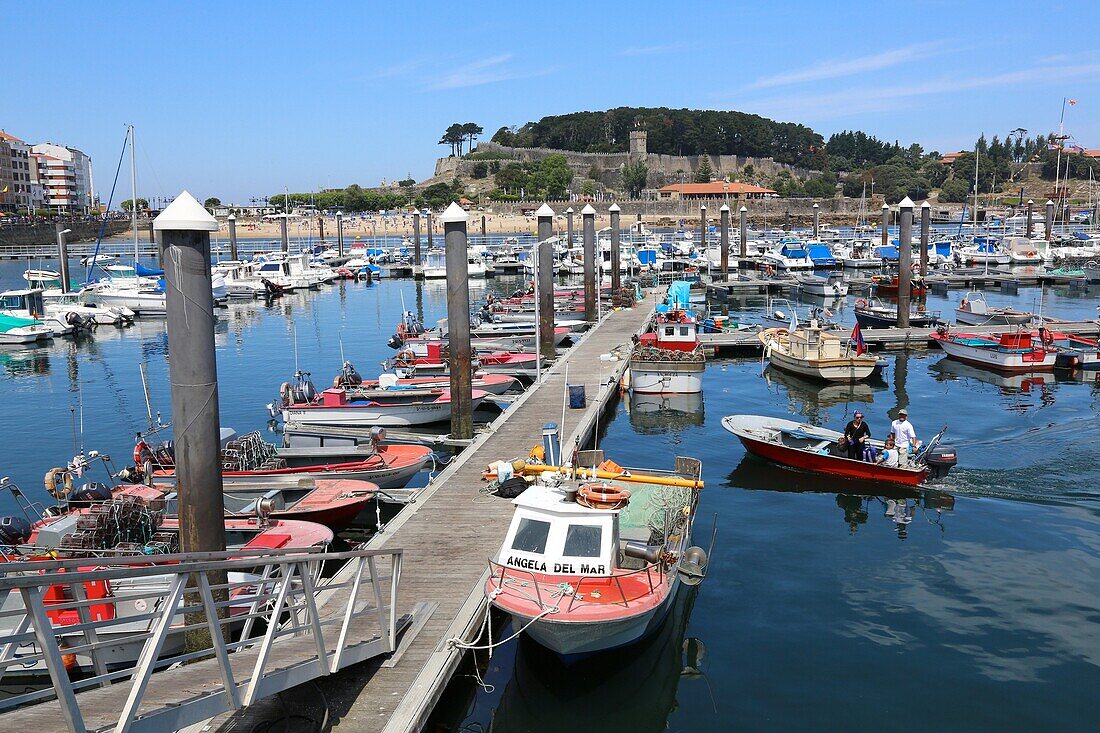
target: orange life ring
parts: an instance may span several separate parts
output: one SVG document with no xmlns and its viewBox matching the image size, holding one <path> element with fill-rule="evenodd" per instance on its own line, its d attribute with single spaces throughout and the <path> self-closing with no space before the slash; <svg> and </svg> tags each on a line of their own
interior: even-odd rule
<svg viewBox="0 0 1100 733">
<path fill-rule="evenodd" d="M 142 439 L 135 446 L 133 453 L 133 459 L 136 466 L 142 466 L 145 461 L 147 456 L 151 459 L 153 455 L 153 451 L 146 441 Z"/>
<path fill-rule="evenodd" d="M 414 365 L 415 361 L 415 355 L 409 350 L 402 350 L 396 355 L 395 364 L 400 367 L 410 367 Z"/>
<path fill-rule="evenodd" d="M 1053 332 L 1045 328 L 1041 330 L 1041 340 L 1044 346 L 1049 347 L 1053 346 L 1054 342 L 1054 336 Z"/>
<path fill-rule="evenodd" d="M 578 490 L 578 501 L 592 508 L 603 509 L 610 509 L 619 508 L 627 502 L 631 495 L 630 491 L 611 484 L 595 483 L 587 483 L 580 486 Z"/>
<path fill-rule="evenodd" d="M 868 303 L 867 299 L 861 298 L 856 300 L 855 305 L 861 307 L 865 307 L 869 304 Z"/>
</svg>

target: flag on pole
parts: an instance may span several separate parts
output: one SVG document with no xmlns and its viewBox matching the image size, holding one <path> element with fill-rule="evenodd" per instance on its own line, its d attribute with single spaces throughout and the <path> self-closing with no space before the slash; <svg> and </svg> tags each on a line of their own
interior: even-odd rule
<svg viewBox="0 0 1100 733">
<path fill-rule="evenodd" d="M 855 342 L 857 356 L 862 355 L 867 349 L 866 344 L 862 336 L 860 325 L 857 321 L 851 335 L 851 339 Z"/>
<path fill-rule="evenodd" d="M 1069 99 L 1068 102 L 1070 106 L 1074 106 L 1077 104 L 1077 100 L 1075 99 Z"/>
</svg>

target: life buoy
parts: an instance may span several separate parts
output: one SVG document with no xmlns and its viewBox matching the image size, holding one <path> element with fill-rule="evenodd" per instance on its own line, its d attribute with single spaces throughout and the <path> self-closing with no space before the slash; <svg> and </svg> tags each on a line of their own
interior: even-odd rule
<svg viewBox="0 0 1100 733">
<path fill-rule="evenodd" d="M 400 322 L 397 327 L 397 334 L 399 338 L 404 339 L 406 335 L 406 328 L 404 322 Z"/>
<path fill-rule="evenodd" d="M 578 490 L 578 502 L 591 508 L 600 509 L 614 509 L 619 508 L 627 503 L 631 495 L 630 491 L 611 484 L 595 483 L 587 483 L 580 486 Z"/>
<path fill-rule="evenodd" d="M 861 298 L 856 300 L 855 305 L 858 307 L 865 307 L 869 304 L 868 303 L 867 299 Z"/>
<path fill-rule="evenodd" d="M 919 272 L 920 268 L 920 267 L 919 263 L 913 263 L 911 266 L 911 273 L 915 273 Z"/>
<path fill-rule="evenodd" d="M 56 467 L 51 469 L 45 474 L 44 481 L 45 488 L 50 495 L 59 500 L 63 499 L 72 491 L 73 485 L 72 474 L 65 468 Z M 58 477 L 62 479 L 58 483 Z"/>
<path fill-rule="evenodd" d="M 1054 336 L 1053 332 L 1048 329 L 1044 328 L 1040 330 L 1041 342 L 1048 348 L 1053 346 L 1054 340 Z"/>
<path fill-rule="evenodd" d="M 413 366 L 415 363 L 415 355 L 409 350 L 402 350 L 396 355 L 395 362 L 396 365 L 404 368 Z"/>
<path fill-rule="evenodd" d="M 280 385 L 279 394 L 284 406 L 289 406 L 293 404 L 292 395 L 292 388 L 289 382 L 284 382 Z"/>
<path fill-rule="evenodd" d="M 134 464 L 140 467 L 146 460 L 150 460 L 153 456 L 153 452 L 151 447 L 147 442 L 142 439 L 135 446 L 133 453 Z"/>
</svg>

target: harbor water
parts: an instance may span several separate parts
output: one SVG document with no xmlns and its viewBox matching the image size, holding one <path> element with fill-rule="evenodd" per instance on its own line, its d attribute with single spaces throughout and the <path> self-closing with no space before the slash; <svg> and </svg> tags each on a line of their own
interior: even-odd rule
<svg viewBox="0 0 1100 733">
<path fill-rule="evenodd" d="M 1100 433 L 1097 373 L 1040 374 L 1006 378 L 947 361 L 939 350 L 890 355 L 882 379 L 855 386 L 821 385 L 765 369 L 758 358 L 711 360 L 700 398 L 624 398 L 601 427 L 601 447 L 620 465 L 666 468 L 681 454 L 702 459 L 706 484 L 695 533 L 705 547 L 715 520 L 717 537 L 707 578 L 696 590 L 682 593 L 666 624 L 653 636 L 629 648 L 565 664 L 525 638 L 465 663 L 433 715 L 431 730 L 563 731 L 849 731 L 1088 730 L 1099 720 L 1092 693 L 1100 681 Z M 148 428 L 139 365 L 146 365 L 153 407 L 169 420 L 165 322 L 145 319 L 128 328 L 100 327 L 92 337 L 58 339 L 44 348 L 0 347 L 0 475 L 9 476 L 32 498 L 45 502 L 41 475 L 82 448 L 112 453 L 117 467 L 129 461 L 135 432 Z M 346 357 L 367 377 L 393 352 L 385 345 L 404 306 L 431 323 L 445 315 L 445 283 L 382 280 L 372 285 L 350 282 L 265 302 L 229 303 L 216 329 L 222 423 L 241 432 L 260 430 L 274 441 L 265 406 L 298 367 L 311 373 L 319 386 L 330 380 Z M 946 440 L 959 450 L 959 466 L 932 491 L 890 490 L 813 477 L 752 458 L 719 423 L 725 414 L 771 414 L 840 430 L 857 408 L 865 413 L 873 435 L 882 437 L 896 408 L 905 406 L 922 440 L 948 425 Z M 1044 313 L 1073 320 L 1095 317 L 1096 293 L 1057 288 L 1042 295 Z M 1018 295 L 986 293 L 990 304 L 1037 310 L 1039 289 L 1021 289 Z M 516 279 L 472 283 L 471 299 L 515 288 Z M 0 263 L 0 288 L 19 287 L 25 263 Z M 763 298 L 738 302 L 731 315 L 749 322 L 765 308 Z M 948 317 L 963 293 L 928 299 Z M 850 325 L 851 299 L 828 307 Z M 0 514 L 17 510 L 10 496 L 3 496 Z M 512 634 L 501 618 L 495 634 Z"/>
</svg>

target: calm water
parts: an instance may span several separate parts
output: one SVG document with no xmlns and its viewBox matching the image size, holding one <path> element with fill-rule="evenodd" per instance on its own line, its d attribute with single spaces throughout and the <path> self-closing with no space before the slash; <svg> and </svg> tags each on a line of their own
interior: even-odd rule
<svg viewBox="0 0 1100 733">
<path fill-rule="evenodd" d="M 892 357 L 882 381 L 850 387 L 816 385 L 766 370 L 755 359 L 711 361 L 706 370 L 702 400 L 619 404 L 600 444 L 620 464 L 666 467 L 680 454 L 702 458 L 706 482 L 698 529 L 704 535 L 717 515 L 719 531 L 709 576 L 696 593 L 684 594 L 660 632 L 639 645 L 567 667 L 533 643 L 507 643 L 479 670 L 493 691 L 485 693 L 467 675 L 456 679 L 433 719 L 439 730 L 555 731 L 848 730 L 1093 730 L 1100 718 L 1092 701 L 1100 676 L 1100 474 L 1095 457 L 1100 438 L 1100 387 L 1091 380 L 1048 375 L 1006 379 L 945 361 L 939 352 Z M 92 340 L 57 339 L 49 348 L 0 350 L 0 472 L 41 498 L 41 475 L 73 454 L 73 416 L 83 412 L 83 444 L 128 458 L 134 432 L 147 424 L 138 364 L 147 367 L 155 409 L 169 410 L 164 322 L 146 321 L 121 331 L 102 326 Z M 431 320 L 444 316 L 443 285 L 385 281 L 370 287 L 355 283 L 286 298 L 274 305 L 231 304 L 217 330 L 222 421 L 240 430 L 267 429 L 265 405 L 298 362 L 322 384 L 339 369 L 341 349 L 367 375 L 391 352 L 385 345 L 402 303 Z M 861 408 L 878 436 L 888 424 L 887 410 L 906 405 L 922 439 L 947 424 L 961 464 L 935 492 L 881 495 L 858 485 L 818 480 L 750 458 L 718 421 L 733 412 L 785 415 L 836 428 Z M 1045 293 L 1044 313 L 1069 318 L 1094 317 L 1097 294 L 1059 290 Z M 1017 297 L 987 292 L 990 303 L 1037 309 L 1038 290 L 1022 290 Z M 19 284 L 23 263 L 0 263 L 0 288 Z M 963 296 L 954 292 L 929 304 L 946 312 Z M 762 298 L 744 303 L 746 321 L 763 307 Z M 846 306 L 829 306 L 850 324 L 851 297 Z"/>
</svg>

